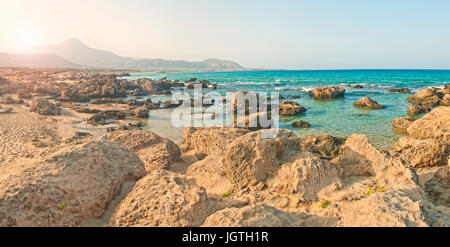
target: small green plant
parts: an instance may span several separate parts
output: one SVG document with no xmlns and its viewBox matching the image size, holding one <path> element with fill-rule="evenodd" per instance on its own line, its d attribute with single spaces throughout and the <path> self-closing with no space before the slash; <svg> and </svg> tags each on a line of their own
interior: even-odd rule
<svg viewBox="0 0 450 247">
<path fill-rule="evenodd" d="M 226 191 L 228 192 L 224 192 L 223 195 L 224 197 L 228 197 L 233 195 L 233 192 L 231 191 Z"/>
<path fill-rule="evenodd" d="M 66 202 L 64 202 L 57 205 L 58 210 L 63 210 L 66 206 Z"/>
<path fill-rule="evenodd" d="M 323 208 L 324 209 L 328 207 L 328 206 L 332 204 L 332 202 L 327 200 L 322 199 L 320 202 L 319 207 L 319 208 Z"/>
<path fill-rule="evenodd" d="M 374 187 L 368 187 L 366 192 L 362 192 L 362 194 L 361 195 L 366 197 L 370 197 L 372 194 L 377 193 L 382 193 L 387 191 L 387 188 L 383 186 L 378 185 Z"/>
</svg>

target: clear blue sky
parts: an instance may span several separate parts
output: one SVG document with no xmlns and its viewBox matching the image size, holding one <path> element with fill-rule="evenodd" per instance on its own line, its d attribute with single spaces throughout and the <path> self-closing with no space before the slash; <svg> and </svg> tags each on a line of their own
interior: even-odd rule
<svg viewBox="0 0 450 247">
<path fill-rule="evenodd" d="M 2 0 L 0 12 L 0 28 L 3 32 L 0 44 L 2 50 L 20 48 L 26 45 L 59 43 L 74 36 L 92 47 L 109 50 L 123 56 L 193 60 L 201 60 L 212 57 L 233 60 L 247 67 L 297 69 L 374 68 L 439 68 L 450 69 L 450 1 L 411 1 L 322 0 L 310 1 L 204 0 L 200 1 L 178 0 L 153 1 L 149 0 L 96 0 L 92 1 L 26 0 Z M 20 30 L 27 30 L 26 35 Z"/>
</svg>

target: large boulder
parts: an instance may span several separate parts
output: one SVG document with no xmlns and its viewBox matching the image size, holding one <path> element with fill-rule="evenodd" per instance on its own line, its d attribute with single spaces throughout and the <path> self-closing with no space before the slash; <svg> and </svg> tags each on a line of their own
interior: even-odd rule
<svg viewBox="0 0 450 247">
<path fill-rule="evenodd" d="M 441 105 L 444 106 L 450 106 L 450 94 L 446 94 L 441 101 Z"/>
<path fill-rule="evenodd" d="M 31 103 L 31 105 L 29 109 L 30 112 L 35 112 L 41 115 L 59 115 L 60 113 L 60 109 L 55 105 L 51 103 L 46 99 L 42 98 L 34 98 Z"/>
<path fill-rule="evenodd" d="M 438 93 L 438 89 L 436 88 L 428 88 L 423 90 L 419 91 L 412 95 L 407 98 L 408 101 L 416 105 L 421 105 L 428 108 L 439 105 L 440 103 L 441 98 L 443 95 Z"/>
<path fill-rule="evenodd" d="M 392 124 L 393 128 L 399 131 L 406 132 L 407 132 L 407 130 L 416 119 L 412 117 L 408 117 L 409 116 L 405 117 L 398 117 L 393 120 Z"/>
<path fill-rule="evenodd" d="M 290 160 L 292 155 L 299 151 L 299 138 L 291 131 L 280 129 L 278 135 L 272 138 L 264 138 L 263 134 L 265 130 L 261 130 L 249 133 L 236 139 L 228 145 L 224 153 L 223 164 L 225 168 L 226 175 L 228 179 L 235 187 L 240 188 L 257 184 L 266 178 L 279 168 L 281 164 Z"/>
<path fill-rule="evenodd" d="M 416 168 L 424 167 L 443 166 L 447 165 L 449 159 L 450 151 L 450 145 L 447 144 L 439 140 L 431 139 L 420 140 L 409 136 L 400 138 L 390 149 L 391 153 L 400 155 L 406 162 Z"/>
<path fill-rule="evenodd" d="M 274 121 L 271 117 L 271 112 L 259 112 L 243 116 L 236 118 L 233 127 L 238 128 L 243 128 L 247 130 L 254 131 L 262 129 L 268 129 L 274 127 Z"/>
<path fill-rule="evenodd" d="M 334 158 L 339 155 L 343 154 L 343 146 L 345 142 L 345 138 L 338 137 L 334 137 L 330 135 L 319 135 L 311 134 L 301 138 L 300 147 L 301 150 L 311 152 L 319 155 L 323 158 L 329 159 Z"/>
<path fill-rule="evenodd" d="M 423 113 L 431 111 L 430 110 L 430 108 L 420 104 L 417 104 L 413 103 L 407 108 L 406 112 L 410 115 L 418 115 Z"/>
<path fill-rule="evenodd" d="M 312 125 L 308 122 L 307 121 L 299 120 L 300 121 L 296 121 L 292 123 L 292 127 L 299 128 L 310 128 L 311 126 Z"/>
<path fill-rule="evenodd" d="M 111 225 L 115 226 L 136 227 L 140 226 L 151 227 L 193 227 L 200 226 L 205 220 L 207 216 L 214 212 L 214 204 L 208 199 L 205 189 L 186 179 L 182 176 L 165 170 L 154 170 L 137 182 L 133 189 L 119 205 L 111 218 Z"/>
<path fill-rule="evenodd" d="M 374 101 L 368 97 L 363 97 L 358 100 L 359 101 L 354 102 L 354 107 L 360 108 L 377 109 L 382 109 L 386 108 L 386 107 L 379 104 L 375 101 Z"/>
<path fill-rule="evenodd" d="M 307 111 L 307 109 L 295 102 L 291 101 L 282 101 L 279 106 L 279 114 L 282 116 L 294 116 L 303 113 Z"/>
<path fill-rule="evenodd" d="M 217 152 L 222 152 L 226 149 L 227 145 L 239 137 L 249 133 L 247 130 L 240 128 L 214 127 L 202 128 L 189 127 L 184 129 L 183 134 L 183 138 L 181 142 L 180 141 L 180 146 L 183 151 L 194 150 L 197 158 L 202 159 L 209 154 Z"/>
<path fill-rule="evenodd" d="M 299 213 L 288 213 L 262 203 L 251 205 L 241 208 L 228 208 L 218 211 L 207 218 L 203 226 L 206 227 L 296 227 L 305 226 L 306 215 Z"/>
<path fill-rule="evenodd" d="M 367 198 L 344 205 L 341 210 L 341 221 L 339 226 L 346 227 L 421 227 L 430 226 L 427 222 L 427 213 L 423 210 L 420 202 L 410 199 L 405 193 L 393 192 L 387 192 L 385 193 L 377 193 Z"/>
<path fill-rule="evenodd" d="M 345 93 L 345 89 L 341 87 L 337 87 L 336 86 L 332 87 L 327 87 L 317 88 L 313 89 L 311 96 L 315 98 L 316 99 L 329 99 L 340 98 L 344 97 Z"/>
<path fill-rule="evenodd" d="M 135 181 L 145 175 L 144 165 L 138 157 L 120 144 L 105 142 L 89 142 L 76 146 L 68 146 L 53 154 L 45 160 L 33 163 L 26 162 L 0 166 L 0 225 L 7 226 L 75 226 L 85 219 L 101 217 L 103 213 L 115 196 L 119 194 L 122 184 L 128 180 Z"/>
<path fill-rule="evenodd" d="M 114 142 L 121 143 L 138 155 L 145 164 L 146 170 L 161 169 L 168 169 L 172 163 L 180 161 L 181 150 L 177 145 L 168 139 L 159 136 L 152 132 L 144 130 L 135 130 L 131 131 L 125 130 L 116 130 L 109 135 L 109 140 Z"/>
<path fill-rule="evenodd" d="M 415 121 L 407 130 L 410 135 L 419 139 L 428 139 L 428 138 L 441 140 L 448 144 L 450 143 L 450 106 L 440 106 L 424 116 L 420 119 Z"/>
<path fill-rule="evenodd" d="M 277 193 L 284 194 L 298 194 L 306 199 L 313 200 L 318 199 L 319 193 L 321 190 L 327 187 L 332 187 L 341 186 L 341 182 L 339 177 L 341 172 L 339 167 L 332 165 L 328 160 L 323 160 L 318 157 L 308 153 L 305 153 L 293 161 L 283 164 L 270 180 L 267 183 L 269 188 Z"/>
</svg>

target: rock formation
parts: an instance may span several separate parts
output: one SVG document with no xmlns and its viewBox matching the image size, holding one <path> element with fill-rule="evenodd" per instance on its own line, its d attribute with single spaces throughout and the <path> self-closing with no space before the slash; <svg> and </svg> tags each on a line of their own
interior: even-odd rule
<svg viewBox="0 0 450 247">
<path fill-rule="evenodd" d="M 379 104 L 375 101 L 374 101 L 368 97 L 365 97 L 361 98 L 357 101 L 353 103 L 354 107 L 360 108 L 377 109 L 382 109 L 386 108 L 386 107 Z"/>
</svg>

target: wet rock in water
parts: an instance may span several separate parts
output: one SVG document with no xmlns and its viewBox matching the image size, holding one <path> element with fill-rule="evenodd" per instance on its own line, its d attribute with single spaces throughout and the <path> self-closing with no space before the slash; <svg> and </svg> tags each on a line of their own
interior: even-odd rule
<svg viewBox="0 0 450 247">
<path fill-rule="evenodd" d="M 356 89 L 361 89 L 364 87 L 361 85 L 354 85 L 353 88 Z"/>
<path fill-rule="evenodd" d="M 178 103 L 173 102 L 170 100 L 166 101 L 165 101 L 161 104 L 161 108 L 167 109 L 168 108 L 174 108 L 180 106 L 181 104 L 180 102 Z"/>
<path fill-rule="evenodd" d="M 0 217 L 0 225 L 5 226 L 77 226 L 82 220 L 101 217 L 110 203 L 119 192 L 124 182 L 129 181 L 135 181 L 145 175 L 144 165 L 136 155 L 119 144 L 104 142 L 89 142 L 85 144 L 75 146 L 71 145 L 63 148 L 42 161 L 36 162 L 26 162 L 19 164 L 4 165 L 0 166 Z"/>
<path fill-rule="evenodd" d="M 300 114 L 301 114 L 307 111 L 307 109 L 295 102 L 291 101 L 282 101 L 279 106 L 279 112 L 281 116 L 294 116 Z"/>
<path fill-rule="evenodd" d="M 140 107 L 136 108 L 134 112 L 134 116 L 136 116 L 138 118 L 147 118 L 149 117 L 149 113 L 148 109 L 147 109 L 144 107 Z"/>
<path fill-rule="evenodd" d="M 338 137 L 334 137 L 330 135 L 319 135 L 311 134 L 301 138 L 300 147 L 301 150 L 311 152 L 319 155 L 324 158 L 329 159 L 337 157 L 339 155 L 343 154 L 343 146 L 345 142 L 345 138 Z"/>
<path fill-rule="evenodd" d="M 341 87 L 323 87 L 321 88 L 317 88 L 313 89 L 312 94 L 309 95 L 313 97 L 316 99 L 331 99 L 340 98 L 344 97 L 345 93 L 345 89 Z"/>
<path fill-rule="evenodd" d="M 440 104 L 441 97 L 445 96 L 443 95 L 438 93 L 438 89 L 436 88 L 429 88 L 422 90 L 408 97 L 407 100 L 413 104 L 417 105 L 421 105 L 428 108 L 436 106 Z"/>
<path fill-rule="evenodd" d="M 109 137 L 109 141 L 120 143 L 124 145 L 136 154 L 138 155 L 145 164 L 145 166 L 148 171 L 156 169 L 166 169 L 170 168 L 170 165 L 180 160 L 181 150 L 177 145 L 168 139 L 159 136 L 152 132 L 143 130 L 135 130 L 131 131 L 123 130 L 115 130 Z"/>
<path fill-rule="evenodd" d="M 188 80 L 184 82 L 189 83 L 197 81 L 197 78 L 191 78 Z"/>
<path fill-rule="evenodd" d="M 412 117 L 398 117 L 393 120 L 392 125 L 394 129 L 404 132 L 407 132 L 407 129 L 416 119 Z"/>
<path fill-rule="evenodd" d="M 354 102 L 354 107 L 360 108 L 377 109 L 382 109 L 386 108 L 386 107 L 379 104 L 375 101 L 374 101 L 368 97 L 363 97 L 358 100 L 359 101 Z"/>
<path fill-rule="evenodd" d="M 389 89 L 388 92 L 391 93 L 396 93 L 407 94 L 411 93 L 411 90 L 407 88 L 395 88 L 393 89 Z"/>
<path fill-rule="evenodd" d="M 310 123 L 309 123 L 305 121 L 302 120 L 294 122 L 292 124 L 293 127 L 300 128 L 309 128 L 311 127 Z"/>
<path fill-rule="evenodd" d="M 41 115 L 59 115 L 60 113 L 60 109 L 55 105 L 51 103 L 46 99 L 40 98 L 34 98 L 31 103 L 31 105 L 29 109 L 30 112 L 35 112 Z"/>
<path fill-rule="evenodd" d="M 195 82 L 191 83 L 186 86 L 187 89 L 194 89 L 196 85 L 200 85 L 202 89 L 203 88 L 216 89 L 216 84 L 213 84 L 206 80 L 201 80 L 203 81 Z"/>
<path fill-rule="evenodd" d="M 228 145 L 224 153 L 223 162 L 228 180 L 237 188 L 256 185 L 273 173 L 282 163 L 290 160 L 292 155 L 299 151 L 299 145 L 300 139 L 291 131 L 280 129 L 278 135 L 272 138 L 264 138 L 264 134 L 266 130 L 261 130 L 249 133 L 236 139 Z"/>
<path fill-rule="evenodd" d="M 227 101 L 227 111 L 234 113 L 236 115 L 243 116 L 248 115 L 252 113 L 262 112 L 266 112 L 271 110 L 270 105 L 268 102 L 267 98 L 263 97 L 258 94 L 251 92 L 241 90 L 231 93 L 227 95 L 229 103 Z"/>
<path fill-rule="evenodd" d="M 101 112 L 101 110 L 93 109 L 92 109 L 88 107 L 81 107 L 74 110 L 79 113 L 95 114 Z"/>
<path fill-rule="evenodd" d="M 302 96 L 294 95 L 293 96 L 289 96 L 289 98 L 294 99 L 302 98 L 300 97 Z"/>
<path fill-rule="evenodd" d="M 416 168 L 426 167 L 443 166 L 447 165 L 448 163 L 450 152 L 450 146 L 442 141 L 438 140 L 430 139 L 421 140 L 409 136 L 400 138 L 389 150 L 392 154 L 397 154 L 404 160 L 409 164 Z"/>
<path fill-rule="evenodd" d="M 431 109 L 427 107 L 422 105 L 412 104 L 408 107 L 407 112 L 410 115 L 418 115 L 423 113 L 431 111 L 429 110 Z"/>
<path fill-rule="evenodd" d="M 241 208 L 228 208 L 218 211 L 210 216 L 205 220 L 204 227 L 298 227 L 305 226 L 307 216 L 301 213 L 292 213 L 283 211 L 259 202 L 258 204 L 251 205 Z"/>
<path fill-rule="evenodd" d="M 170 94 L 171 84 L 169 81 L 165 80 L 158 80 L 156 81 L 145 78 L 142 78 L 137 80 L 137 81 L 140 85 L 143 91 L 150 95 L 165 94 Z"/>
<path fill-rule="evenodd" d="M 339 226 L 346 227 L 350 226 L 355 227 L 423 227 L 429 226 L 427 218 L 427 214 L 422 208 L 421 202 L 413 200 L 401 192 L 387 192 L 385 193 L 378 193 L 367 198 L 353 202 L 343 206 L 342 210 L 341 221 Z"/>
<path fill-rule="evenodd" d="M 410 135 L 419 139 L 434 139 L 441 140 L 450 145 L 450 106 L 440 106 L 424 116 L 420 119 L 415 121 L 407 130 Z"/>
<path fill-rule="evenodd" d="M 119 205 L 116 209 L 111 219 L 111 225 L 125 227 L 135 227 L 139 226 L 154 227 L 198 227 L 205 221 L 206 217 L 215 211 L 214 204 L 208 199 L 205 189 L 188 180 L 183 176 L 164 170 L 154 170 L 142 179 L 137 182 L 133 189 Z"/>
<path fill-rule="evenodd" d="M 235 139 L 250 132 L 241 128 L 214 127 L 202 128 L 198 128 L 190 127 L 184 129 L 183 134 L 183 138 L 180 144 L 181 149 L 185 152 L 189 150 L 194 150 L 197 158 L 202 159 L 208 155 L 218 152 L 222 153 L 225 150 L 229 143 L 233 142 Z"/>
<path fill-rule="evenodd" d="M 311 154 L 305 153 L 291 162 L 283 164 L 279 169 L 267 183 L 270 190 L 280 194 L 299 194 L 303 198 L 310 200 L 318 200 L 320 193 L 320 191 L 328 187 L 342 186 L 340 176 L 341 171 L 339 167 L 332 165 L 329 161 L 320 159 L 320 158 Z"/>
<path fill-rule="evenodd" d="M 118 120 L 123 119 L 126 117 L 126 113 L 122 111 L 116 110 L 105 110 L 107 111 L 102 111 L 88 118 L 86 121 L 88 124 L 99 125 L 104 125 L 106 121 L 106 120 L 111 119 Z"/>
</svg>

